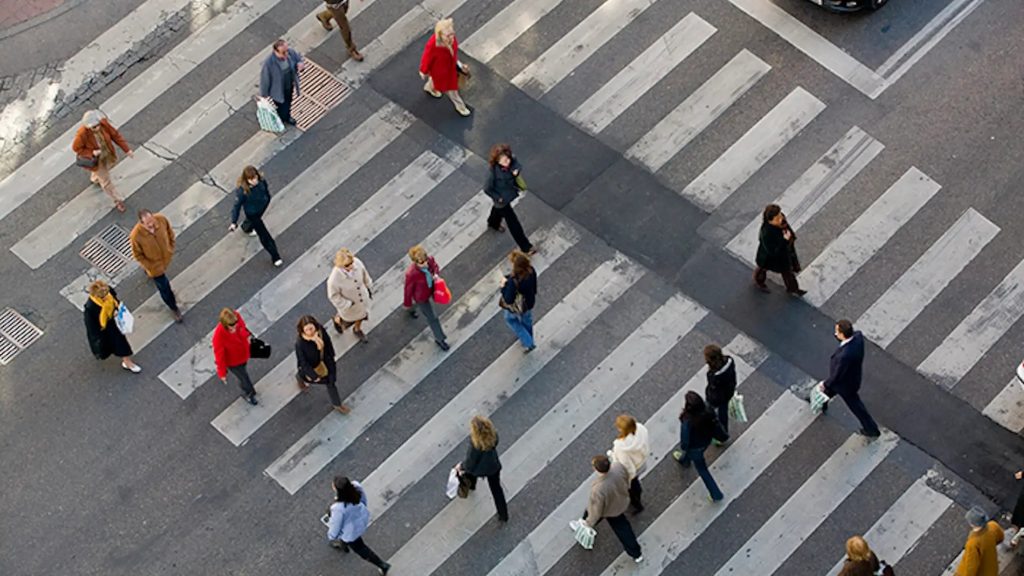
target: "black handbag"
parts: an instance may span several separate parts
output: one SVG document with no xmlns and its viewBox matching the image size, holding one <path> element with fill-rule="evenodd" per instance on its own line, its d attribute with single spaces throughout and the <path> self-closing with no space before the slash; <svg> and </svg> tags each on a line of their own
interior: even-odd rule
<svg viewBox="0 0 1024 576">
<path fill-rule="evenodd" d="M 76 156 L 76 166 L 87 168 L 93 168 L 97 166 L 99 160 L 97 156 Z"/>
<path fill-rule="evenodd" d="M 271 355 L 271 346 L 258 338 L 254 337 L 250 339 L 250 355 L 252 358 L 263 359 L 268 359 Z"/>
</svg>

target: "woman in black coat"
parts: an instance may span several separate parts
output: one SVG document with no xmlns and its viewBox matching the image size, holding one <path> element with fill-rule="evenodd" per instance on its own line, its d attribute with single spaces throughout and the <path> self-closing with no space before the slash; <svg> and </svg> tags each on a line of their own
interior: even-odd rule
<svg viewBox="0 0 1024 576">
<path fill-rule="evenodd" d="M 732 358 L 723 354 L 722 350 L 718 345 L 712 344 L 705 347 L 703 352 L 707 367 L 707 385 L 705 391 L 705 399 L 708 405 L 715 414 L 723 430 L 728 434 L 728 404 L 734 395 L 737 386 L 735 364 Z"/>
<path fill-rule="evenodd" d="M 500 482 L 500 474 L 501 466 L 496 449 L 498 441 L 498 436 L 493 424 L 487 417 L 477 415 L 473 417 L 470 423 L 470 441 L 464 461 L 458 465 L 459 474 L 471 489 L 475 489 L 475 482 L 477 477 L 486 477 L 496 506 L 499 521 L 504 522 L 508 521 L 507 503 Z"/>
<path fill-rule="evenodd" d="M 262 218 L 269 205 L 271 198 L 267 182 L 255 167 L 246 165 L 238 181 L 238 186 L 234 192 L 235 200 L 232 210 L 229 231 L 235 231 L 241 211 L 245 214 L 246 220 L 243 224 L 243 229 L 248 228 L 257 235 L 263 247 L 270 255 L 274 265 L 279 267 L 284 263 L 277 249 L 276 243 L 264 224 Z"/>
<path fill-rule="evenodd" d="M 503 220 L 507 223 L 510 232 L 522 252 L 530 254 L 534 254 L 534 248 L 525 233 L 511 204 L 519 195 L 521 191 L 517 183 L 520 174 L 521 166 L 512 154 L 509 144 L 497 144 L 491 148 L 489 159 L 489 172 L 484 191 L 492 199 L 493 205 L 486 223 L 490 228 L 499 232 L 504 231 Z"/>
<path fill-rule="evenodd" d="M 326 385 L 332 406 L 341 414 L 347 414 L 351 411 L 342 401 L 336 387 L 337 369 L 333 345 L 329 335 L 314 317 L 307 315 L 300 317 L 297 327 L 298 334 L 295 346 L 297 365 L 296 382 L 301 390 L 306 390 L 310 384 Z"/>
<path fill-rule="evenodd" d="M 132 361 L 133 351 L 127 339 L 117 326 L 115 319 L 116 312 L 120 303 L 115 290 L 102 280 L 96 280 L 88 288 L 90 296 L 84 307 L 84 320 L 90 347 L 92 352 L 96 358 L 101 360 L 113 355 L 121 358 L 121 364 L 122 368 L 133 373 L 141 373 L 141 367 Z"/>
<path fill-rule="evenodd" d="M 756 287 L 763 292 L 769 292 L 766 282 L 767 271 L 779 273 L 783 279 L 787 292 L 796 296 L 803 296 L 807 291 L 800 289 L 793 267 L 796 262 L 794 245 L 795 237 L 788 225 L 780 207 L 776 204 L 768 204 L 763 211 L 763 220 L 759 234 L 759 242 L 756 257 L 756 266 L 753 278 Z"/>
<path fill-rule="evenodd" d="M 680 432 L 680 449 L 673 451 L 673 458 L 683 466 L 688 467 L 693 464 L 709 492 L 709 496 L 713 502 L 720 501 L 725 497 L 710 473 L 703 454 L 714 438 L 723 439 L 724 434 L 717 422 L 715 417 L 707 408 L 703 400 L 698 393 L 690 391 L 685 394 L 684 408 L 679 417 L 681 423 Z"/>
</svg>

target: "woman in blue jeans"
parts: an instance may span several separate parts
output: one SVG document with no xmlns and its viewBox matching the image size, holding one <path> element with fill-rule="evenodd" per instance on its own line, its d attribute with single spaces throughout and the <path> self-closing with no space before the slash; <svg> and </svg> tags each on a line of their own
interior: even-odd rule
<svg viewBox="0 0 1024 576">
<path fill-rule="evenodd" d="M 721 439 L 726 437 L 713 413 L 709 411 L 700 395 L 693 391 L 688 391 L 685 396 L 684 408 L 679 418 L 681 422 L 680 437 L 680 449 L 673 452 L 673 456 L 682 466 L 687 467 L 693 463 L 710 494 L 710 499 L 714 502 L 721 501 L 724 496 L 709 472 L 704 456 L 705 450 L 715 438 Z"/>
<path fill-rule="evenodd" d="M 512 264 L 512 272 L 503 278 L 501 285 L 501 297 L 499 303 L 504 312 L 504 317 L 507 324 L 517 336 L 527 354 L 536 348 L 533 335 L 533 329 L 532 310 L 534 306 L 537 289 L 537 275 L 527 254 L 519 250 L 513 250 L 508 258 Z"/>
</svg>

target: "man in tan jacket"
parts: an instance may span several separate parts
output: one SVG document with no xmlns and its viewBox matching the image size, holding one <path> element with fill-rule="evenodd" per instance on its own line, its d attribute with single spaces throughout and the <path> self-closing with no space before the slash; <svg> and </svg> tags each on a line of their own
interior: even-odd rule
<svg viewBox="0 0 1024 576">
<path fill-rule="evenodd" d="M 570 522 L 570 528 L 575 532 L 581 523 L 594 527 L 599 523 L 601 519 L 605 519 L 622 544 L 626 553 L 638 563 L 643 561 L 641 548 L 625 513 L 630 504 L 629 487 L 630 481 L 629 472 L 620 462 L 612 463 L 606 455 L 592 457 L 592 465 L 597 474 L 592 484 L 588 505 L 582 519 Z"/>
<path fill-rule="evenodd" d="M 173 312 L 176 322 L 182 322 L 182 316 L 178 308 L 175 296 L 166 274 L 166 270 L 172 259 L 175 247 L 175 235 L 167 219 L 162 214 L 153 214 L 149 209 L 140 209 L 138 213 L 139 222 L 135 225 L 130 235 L 131 246 L 134 257 L 156 285 L 163 301 Z"/>
</svg>

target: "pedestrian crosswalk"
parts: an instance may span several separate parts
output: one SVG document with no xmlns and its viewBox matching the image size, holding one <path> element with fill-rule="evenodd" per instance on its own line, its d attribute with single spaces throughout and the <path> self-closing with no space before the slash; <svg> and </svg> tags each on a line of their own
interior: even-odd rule
<svg viewBox="0 0 1024 576">
<path fill-rule="evenodd" d="M 727 500 L 711 505 L 699 480 L 650 510 L 638 533 L 646 560 L 638 565 L 623 553 L 597 569 L 605 574 L 672 574 L 673 564 L 745 494 L 768 481 L 764 476 L 799 438 L 822 424 L 788 386 L 813 382 L 771 381 L 771 353 L 683 294 L 673 292 L 636 263 L 529 196 L 521 202 L 548 217 L 542 226 L 526 224 L 539 251 L 534 262 L 542 285 L 570 269 L 586 268 L 536 322 L 538 350 L 525 355 L 509 334 L 483 369 L 379 459 L 364 478 L 376 531 L 395 523 L 393 511 L 431 471 L 450 468 L 471 416 L 497 414 L 533 383 L 544 379 L 587 333 L 600 330 L 610 350 L 518 433 L 501 436 L 502 481 L 514 511 L 538 480 L 552 474 L 566 451 L 584 438 L 667 362 L 685 367 L 679 388 L 643 419 L 651 433 L 651 454 L 642 477 L 676 466 L 669 456 L 678 440 L 677 416 L 686 391 L 703 392 L 705 373 L 698 354 L 679 360 L 692 341 L 720 338 L 736 361 L 741 392 L 753 387 L 766 401 L 710 464 Z M 321 321 L 333 313 L 325 296 L 315 312 L 301 304 L 323 287 L 336 249 L 369 250 L 394 230 L 411 231 L 443 267 L 484 251 L 488 198 L 479 192 L 464 202 L 448 194 L 453 181 L 475 176 L 480 159 L 452 141 L 410 154 L 406 142 L 422 142 L 422 127 L 411 113 L 373 94 L 338 112 L 353 126 L 286 183 L 267 174 L 274 196 L 264 222 L 275 235 L 296 230 L 323 201 L 359 185 L 373 191 L 333 218 L 308 246 L 282 247 L 286 264 L 279 272 L 258 260 L 258 241 L 236 233 L 208 242 L 191 261 L 176 262 L 170 280 L 185 311 L 201 305 L 238 308 L 254 335 L 289 333 L 294 316 L 312 311 Z M 661 179 L 685 151 L 724 123 L 739 136 L 673 191 L 708 214 L 752 198 L 761 173 L 787 147 L 803 138 L 831 103 L 799 85 L 786 85 L 759 119 L 725 114 L 745 99 L 769 95 L 761 80 L 773 70 L 770 55 L 750 45 L 722 58 L 725 63 L 666 105 L 666 112 L 617 151 Z M 273 459 L 258 464 L 290 496 L 347 465 L 346 455 L 358 443 L 375 438 L 382 421 L 409 408 L 406 398 L 470 351 L 490 326 L 500 324 L 496 290 L 508 264 L 503 258 L 456 268 L 453 303 L 440 316 L 452 349 L 442 353 L 421 323 L 367 379 L 348 386 L 349 415 L 332 412 L 273 446 Z M 486 19 L 457 24 L 464 52 L 484 65 L 528 42 L 539 57 L 501 72 L 512 85 L 540 100 L 637 25 L 655 1 L 606 0 L 584 15 L 561 10 L 562 1 L 515 0 Z M 744 543 L 702 574 L 771 574 L 796 553 L 849 496 L 903 445 L 891 431 L 872 443 L 850 435 Z M 914 166 L 901 165 L 885 190 L 857 190 L 866 199 L 861 214 L 817 243 L 800 277 L 808 302 L 829 312 L 830 302 L 942 191 L 942 185 Z M 860 312 L 856 323 L 879 347 L 889 348 L 916 330 L 915 322 L 972 261 L 984 256 L 1001 229 L 970 206 L 940 236 L 926 239 L 913 264 Z M 639 54 L 567 104 L 566 120 L 608 144 L 606 131 L 712 40 L 729 32 L 721 22 L 686 10 L 651 39 L 635 36 Z M 113 171 L 120 194 L 130 197 L 234 115 L 246 111 L 266 50 L 262 48 L 141 146 Z M 885 145 L 859 126 L 825 132 L 829 147 L 775 198 L 798 234 L 820 217 L 885 155 Z M 135 79 L 103 107 L 118 125 L 145 114 L 169 84 L 187 79 L 197 66 L 276 6 L 280 0 L 251 0 L 248 10 L 229 9 Z M 945 388 L 954 388 L 1023 314 L 1020 263 L 917 368 Z M 575 472 L 550 506 L 485 566 L 490 575 L 546 574 L 562 563 L 585 562 L 566 526 L 584 508 L 591 479 Z M 179 234 L 228 210 L 230 186 L 244 165 L 266 166 L 305 136 L 292 130 L 279 137 L 257 132 L 209 163 L 208 176 L 165 195 L 162 209 Z M 389 556 L 396 573 L 445 574 L 447 564 L 484 531 L 494 512 L 484 497 L 445 501 L 439 487 L 432 511 Z M 334 73 L 354 87 L 365 87 L 372 72 L 429 32 L 433 20 L 477 4 L 479 0 L 426 0 L 409 8 L 387 0 L 352 2 L 349 15 L 356 28 L 372 4 L 384 4 L 395 16 L 364 48 L 366 62 L 347 61 Z M 929 530 L 959 506 L 934 487 L 936 474 L 913 470 L 914 485 L 875 520 L 867 539 L 894 564 L 928 538 L 946 538 Z M 80 238 L 110 219 L 110 200 L 92 188 L 83 190 L 16 241 L 10 250 L 34 271 L 76 250 Z M 211 425 L 240 450 L 299 395 L 292 355 L 280 352 L 257 382 L 258 406 L 235 398 L 212 419 Z M 68 134 L 58 137 L 0 183 L 0 220 L 12 214 L 70 164 Z M 174 334 L 173 360 L 155 368 L 160 380 L 183 400 L 190 397 L 215 375 L 209 332 L 201 327 L 198 334 Z M 369 335 L 385 322 L 399 323 L 407 257 L 391 252 L 383 262 L 366 262 L 376 276 Z M 137 354 L 169 341 L 173 317 L 156 294 L 130 304 L 136 321 L 131 343 Z M 724 248 L 748 266 L 754 264 L 761 205 L 749 205 L 728 222 Z M 1021 391 L 1012 380 L 985 413 L 1016 432 L 1024 427 Z M 283 34 L 298 51 L 308 53 L 335 36 L 320 29 L 308 14 Z M 61 297 L 80 308 L 96 271 L 76 269 L 61 279 Z M 628 307 L 638 292 L 648 304 L 634 328 L 610 329 L 604 318 Z M 566 18 L 575 18 L 558 38 L 539 38 L 529 32 L 549 17 Z M 445 210 L 436 226 L 419 224 L 414 214 L 432 198 L 431 209 Z M 335 337 L 336 363 L 347 358 L 358 342 L 348 334 Z M 262 283 L 238 287 L 232 276 L 266 267 Z M 838 573 L 839 542 L 820 570 Z M 226 284 L 243 293 L 222 302 Z M 614 546 L 609 530 L 602 531 L 599 546 Z M 125 283 L 133 267 L 114 281 Z"/>
</svg>

